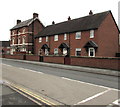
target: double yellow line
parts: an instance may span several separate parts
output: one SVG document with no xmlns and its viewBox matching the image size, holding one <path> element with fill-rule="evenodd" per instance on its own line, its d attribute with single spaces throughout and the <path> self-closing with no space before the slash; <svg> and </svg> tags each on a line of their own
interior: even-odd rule
<svg viewBox="0 0 120 107">
<path fill-rule="evenodd" d="M 10 83 L 8 84 L 7 85 L 16 89 L 22 92 L 23 92 L 28 95 L 34 98 L 43 103 L 47 105 L 54 106 L 52 105 L 57 105 L 51 102 L 36 94 L 32 92 L 21 87 L 12 83 Z"/>
</svg>

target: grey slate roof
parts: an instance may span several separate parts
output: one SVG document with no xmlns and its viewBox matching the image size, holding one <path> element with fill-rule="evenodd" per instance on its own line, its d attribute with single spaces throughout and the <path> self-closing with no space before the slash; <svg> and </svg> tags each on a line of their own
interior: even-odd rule
<svg viewBox="0 0 120 107">
<path fill-rule="evenodd" d="M 97 29 L 100 25 L 104 19 L 110 12 L 111 11 L 108 11 L 104 12 L 96 14 L 90 15 L 76 19 L 71 20 L 59 23 L 52 25 L 50 25 L 44 28 L 43 31 L 39 32 L 35 37 L 36 38 L 42 36 L 49 36 L 57 34 L 70 33 L 78 31 L 83 31 L 93 29 Z"/>
<path fill-rule="evenodd" d="M 10 41 L 0 41 L 0 47 L 10 47 Z"/>
<path fill-rule="evenodd" d="M 29 19 L 25 21 L 21 22 L 15 26 L 10 30 L 12 30 L 23 27 L 28 26 L 28 24 L 34 19 L 32 18 L 30 19 Z"/>
</svg>

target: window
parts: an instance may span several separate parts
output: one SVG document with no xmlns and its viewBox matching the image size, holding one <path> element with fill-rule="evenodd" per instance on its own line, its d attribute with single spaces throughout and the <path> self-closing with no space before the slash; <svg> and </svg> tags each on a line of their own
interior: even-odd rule
<svg viewBox="0 0 120 107">
<path fill-rule="evenodd" d="M 20 44 L 20 37 L 18 37 L 18 44 Z"/>
<path fill-rule="evenodd" d="M 13 32 L 15 31 L 12 31 L 12 35 L 13 37 L 15 33 Z"/>
<path fill-rule="evenodd" d="M 12 38 L 12 44 L 15 44 L 15 38 Z"/>
<path fill-rule="evenodd" d="M 94 38 L 94 30 L 90 30 L 90 38 Z"/>
<path fill-rule="evenodd" d="M 54 41 L 58 41 L 58 35 L 55 35 L 54 37 Z"/>
<path fill-rule="evenodd" d="M 64 40 L 67 40 L 67 34 L 64 34 Z"/>
<path fill-rule="evenodd" d="M 23 35 L 25 32 L 25 27 L 23 30 Z"/>
<path fill-rule="evenodd" d="M 48 55 L 49 53 L 48 49 L 45 49 L 45 55 Z"/>
<path fill-rule="evenodd" d="M 65 48 L 63 48 L 63 55 L 67 55 L 67 49 Z"/>
<path fill-rule="evenodd" d="M 91 57 L 95 57 L 95 49 L 93 48 L 89 48 L 89 56 Z"/>
<path fill-rule="evenodd" d="M 76 48 L 75 53 L 76 56 L 81 56 L 81 48 Z"/>
<path fill-rule="evenodd" d="M 25 52 L 26 50 L 26 48 L 22 48 L 22 51 Z"/>
<path fill-rule="evenodd" d="M 46 36 L 46 42 L 48 42 L 48 36 Z"/>
<path fill-rule="evenodd" d="M 55 48 L 54 51 L 54 55 L 57 55 L 58 53 L 58 48 Z"/>
<path fill-rule="evenodd" d="M 78 39 L 81 39 L 81 32 L 76 32 L 76 37 L 74 38 Z"/>
<path fill-rule="evenodd" d="M 39 42 L 42 42 L 42 37 L 39 37 Z"/>
<path fill-rule="evenodd" d="M 26 37 L 24 35 L 22 38 L 22 43 L 25 44 L 25 41 Z"/>
<path fill-rule="evenodd" d="M 21 34 L 19 30 L 18 35 L 20 35 Z"/>
</svg>

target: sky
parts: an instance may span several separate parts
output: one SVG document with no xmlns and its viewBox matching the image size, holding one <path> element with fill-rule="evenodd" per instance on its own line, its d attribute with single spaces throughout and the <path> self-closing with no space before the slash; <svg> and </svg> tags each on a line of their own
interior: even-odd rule
<svg viewBox="0 0 120 107">
<path fill-rule="evenodd" d="M 69 15 L 70 16 L 72 20 L 73 19 L 81 17 L 86 16 L 88 15 L 90 10 L 94 11 L 93 12 L 93 14 L 102 12 L 106 11 L 111 10 L 113 15 L 115 19 L 117 24 L 118 24 L 118 3 L 120 0 L 1 0 L 0 3 L 0 29 L 1 27 L 0 32 L 0 41 L 3 40 L 9 40 L 10 38 L 10 29 L 16 25 L 16 20 L 19 19 L 22 21 L 29 19 L 33 17 L 33 13 L 37 13 L 39 14 L 39 18 L 40 20 L 45 26 L 53 24 L 52 23 L 52 21 L 55 21 L 55 23 L 66 21 Z"/>
</svg>

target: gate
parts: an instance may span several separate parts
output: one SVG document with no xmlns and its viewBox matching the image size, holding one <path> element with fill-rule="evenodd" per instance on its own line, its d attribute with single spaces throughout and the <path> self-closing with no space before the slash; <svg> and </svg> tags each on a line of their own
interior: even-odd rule
<svg viewBox="0 0 120 107">
<path fill-rule="evenodd" d="M 71 58 L 69 57 L 65 57 L 64 60 L 64 64 L 66 65 L 70 65 L 71 63 Z"/>
<path fill-rule="evenodd" d="M 42 56 L 40 56 L 39 61 L 42 62 L 44 61 L 44 57 Z"/>
</svg>

